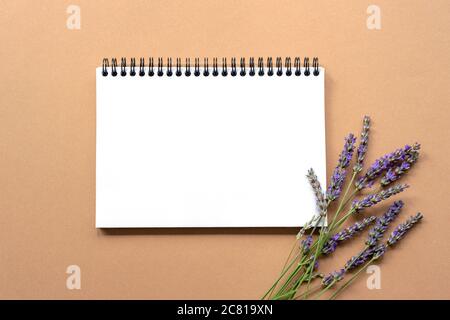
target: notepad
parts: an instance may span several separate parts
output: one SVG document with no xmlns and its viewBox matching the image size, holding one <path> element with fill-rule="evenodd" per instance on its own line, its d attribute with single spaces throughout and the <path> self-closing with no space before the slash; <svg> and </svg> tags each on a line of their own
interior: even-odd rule
<svg viewBox="0 0 450 320">
<path fill-rule="evenodd" d="M 135 59 L 122 59 L 119 67 L 116 59 L 105 59 L 96 72 L 96 228 L 218 227 L 300 227 L 316 213 L 315 199 L 305 176 L 309 168 L 313 167 L 324 186 L 326 170 L 325 161 L 324 70 L 315 59 L 311 67 L 308 60 L 292 59 L 211 59 L 151 59 L 140 58 L 138 66 Z"/>
</svg>

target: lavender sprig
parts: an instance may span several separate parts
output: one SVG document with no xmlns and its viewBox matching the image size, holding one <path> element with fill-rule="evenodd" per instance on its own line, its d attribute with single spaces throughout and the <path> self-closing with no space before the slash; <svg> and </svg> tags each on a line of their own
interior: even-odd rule
<svg viewBox="0 0 450 320">
<path fill-rule="evenodd" d="M 399 200 L 394 202 L 392 206 L 388 209 L 386 213 L 385 213 L 377 219 L 374 226 L 370 229 L 368 237 L 366 241 L 366 245 L 371 247 L 375 246 L 382 237 L 391 222 L 397 217 L 401 210 L 404 204 L 403 201 Z"/>
<path fill-rule="evenodd" d="M 359 173 L 361 170 L 362 172 L 363 162 L 367 151 L 369 138 L 370 122 L 370 118 L 369 116 L 365 116 L 363 120 L 363 128 L 361 134 L 360 143 L 357 149 L 356 163 L 355 164 L 353 168 L 354 173 Z"/>
<path fill-rule="evenodd" d="M 339 232 L 334 235 L 327 241 L 322 250 L 322 254 L 330 254 L 335 251 L 339 243 L 354 237 L 358 233 L 364 229 L 373 222 L 376 218 L 375 216 L 371 216 L 355 223 L 355 224 Z"/>
<path fill-rule="evenodd" d="M 387 154 L 378 159 L 371 165 L 367 171 L 364 176 L 357 180 L 355 187 L 360 190 L 369 186 L 384 172 L 411 158 L 416 157 L 420 149 L 420 144 L 416 143 L 411 146 L 407 145 L 403 148 L 398 149 L 393 152 Z"/>
<path fill-rule="evenodd" d="M 394 195 L 399 193 L 403 191 L 410 186 L 406 184 L 399 184 L 377 193 L 371 194 L 367 196 L 361 200 L 356 200 L 353 202 L 351 210 L 356 213 L 362 211 L 363 209 L 371 207 L 382 201 L 387 199 Z"/>
<path fill-rule="evenodd" d="M 327 210 L 328 205 L 323 192 L 319 181 L 318 180 L 317 176 L 312 168 L 310 168 L 306 176 L 313 190 L 316 202 L 317 209 L 319 214 L 314 215 L 310 221 L 308 222 L 301 228 L 296 237 L 297 239 L 301 239 L 305 233 L 305 230 L 311 226 L 315 223 L 320 223 L 321 219 L 325 217 Z"/>
<path fill-rule="evenodd" d="M 327 199 L 330 201 L 334 201 L 340 196 L 346 175 L 346 169 L 349 165 L 352 158 L 354 152 L 356 139 L 353 134 L 350 133 L 345 139 L 345 142 L 343 150 L 340 155 L 337 165 L 331 177 L 331 181 L 329 186 L 327 190 Z"/>
<path fill-rule="evenodd" d="M 423 216 L 420 212 L 415 215 L 410 217 L 407 221 L 397 226 L 391 234 L 387 241 L 387 245 L 390 246 L 394 245 L 400 241 L 407 232 L 423 218 Z"/>
<path fill-rule="evenodd" d="M 318 208 L 319 214 L 321 217 L 325 215 L 327 210 L 327 203 L 319 181 L 318 180 L 317 176 L 312 168 L 310 169 L 309 169 L 307 174 L 307 178 L 313 190 L 315 196 L 317 208 Z"/>
</svg>

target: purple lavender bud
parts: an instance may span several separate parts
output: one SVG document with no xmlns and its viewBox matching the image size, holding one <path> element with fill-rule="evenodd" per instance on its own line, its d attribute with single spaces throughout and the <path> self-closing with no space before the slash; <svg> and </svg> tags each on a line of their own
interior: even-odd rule
<svg viewBox="0 0 450 320">
<path fill-rule="evenodd" d="M 373 222 L 376 218 L 375 216 L 371 216 L 355 223 L 355 224 L 339 232 L 334 235 L 327 241 L 322 250 L 322 253 L 329 254 L 335 251 L 339 243 L 349 239 L 364 229 Z"/>
<path fill-rule="evenodd" d="M 388 209 L 386 213 L 385 213 L 377 219 L 375 225 L 370 229 L 368 237 L 365 244 L 372 247 L 376 245 L 381 238 L 382 238 L 390 223 L 397 217 L 401 210 L 404 204 L 402 200 L 398 201 L 395 201 L 392 206 Z"/>
<path fill-rule="evenodd" d="M 317 259 L 314 264 L 314 270 L 317 270 L 319 267 L 319 262 Z"/>
<path fill-rule="evenodd" d="M 368 186 L 366 185 L 371 182 L 380 176 L 384 172 L 400 164 L 405 161 L 412 161 L 410 160 L 417 157 L 420 149 L 420 144 L 416 143 L 412 146 L 407 145 L 403 148 L 398 149 L 391 153 L 389 153 L 378 159 L 370 166 L 365 175 L 360 178 L 355 184 L 356 188 L 360 190 Z"/>
<path fill-rule="evenodd" d="M 336 249 L 338 245 L 338 241 L 332 238 L 323 246 L 322 253 L 325 254 L 329 254 L 333 253 Z"/>
<path fill-rule="evenodd" d="M 353 134 L 350 133 L 345 139 L 345 142 L 343 150 L 340 155 L 337 165 L 331 177 L 330 184 L 327 190 L 327 198 L 329 201 L 333 201 L 337 199 L 341 193 L 342 187 L 344 183 L 346 175 L 346 169 L 349 165 L 352 158 L 354 152 L 356 139 Z"/>
<path fill-rule="evenodd" d="M 396 170 L 391 168 L 391 169 L 388 170 L 386 174 L 381 180 L 381 185 L 383 186 L 387 185 L 392 182 L 397 180 L 398 178 L 399 180 L 399 175 L 396 174 Z"/>
<path fill-rule="evenodd" d="M 308 235 L 305 239 L 301 241 L 301 247 L 303 251 L 304 252 L 308 252 L 311 246 L 313 239 L 314 238 L 310 235 Z"/>
<path fill-rule="evenodd" d="M 365 116 L 363 122 L 363 128 L 361 134 L 360 143 L 357 149 L 356 163 L 353 169 L 356 174 L 362 170 L 363 163 L 367 150 L 369 137 L 370 123 L 370 118 L 369 116 Z"/>
<path fill-rule="evenodd" d="M 423 216 L 421 213 L 417 213 L 415 216 L 411 216 L 407 221 L 398 225 L 391 234 L 386 243 L 389 247 L 395 244 L 401 240 L 403 236 L 423 218 Z"/>
<path fill-rule="evenodd" d="M 371 194 L 365 197 L 361 200 L 355 200 L 352 205 L 352 209 L 356 214 L 364 209 L 371 207 L 382 201 L 387 199 L 394 195 L 400 193 L 410 186 L 403 184 L 399 184 L 384 190 L 380 191 L 379 193 Z"/>
<path fill-rule="evenodd" d="M 334 271 L 329 274 L 322 279 L 322 286 L 324 287 L 328 287 L 333 285 L 337 282 L 341 281 L 343 278 L 345 274 L 346 270 L 345 269 L 341 269 L 338 271 Z"/>
<path fill-rule="evenodd" d="M 377 259 L 381 258 L 385 253 L 387 249 L 387 245 L 385 244 L 380 244 L 374 248 L 373 253 L 372 259 L 376 260 Z"/>
</svg>

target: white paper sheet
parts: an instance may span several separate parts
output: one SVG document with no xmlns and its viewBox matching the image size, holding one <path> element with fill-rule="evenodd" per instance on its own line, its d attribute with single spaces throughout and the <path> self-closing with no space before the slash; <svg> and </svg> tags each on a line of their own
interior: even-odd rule
<svg viewBox="0 0 450 320">
<path fill-rule="evenodd" d="M 321 67 L 319 76 L 278 76 L 178 77 L 102 76 L 101 68 L 97 68 L 96 215 L 96 228 L 146 227 L 276 227 L 299 226 L 310 220 L 316 209 L 313 193 L 305 177 L 308 169 L 312 166 L 325 186 L 325 157 L 324 71 Z"/>
</svg>

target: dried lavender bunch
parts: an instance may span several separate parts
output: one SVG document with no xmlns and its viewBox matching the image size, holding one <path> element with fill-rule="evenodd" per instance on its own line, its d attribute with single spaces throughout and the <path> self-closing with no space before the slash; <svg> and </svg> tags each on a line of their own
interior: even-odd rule
<svg viewBox="0 0 450 320">
<path fill-rule="evenodd" d="M 387 189 L 374 194 L 370 194 L 361 200 L 356 200 L 353 202 L 351 210 L 357 213 L 363 210 L 363 209 L 371 207 L 380 202 L 389 198 L 394 195 L 399 193 L 403 191 L 410 186 L 406 184 L 399 184 L 394 186 Z"/>
<path fill-rule="evenodd" d="M 322 250 L 322 254 L 330 254 L 335 251 L 339 243 L 354 237 L 358 233 L 364 229 L 373 222 L 376 218 L 375 216 L 371 216 L 355 223 L 355 224 L 337 233 L 330 238 L 324 246 Z"/>
<path fill-rule="evenodd" d="M 307 178 L 313 189 L 316 200 L 318 212 L 300 231 L 289 256 L 278 278 L 272 286 L 263 297 L 271 299 L 295 299 L 299 288 L 306 288 L 301 297 L 307 299 L 311 292 L 318 289 L 310 289 L 310 282 L 318 276 L 322 277 L 322 289 L 316 298 L 325 292 L 332 286 L 343 279 L 348 270 L 358 269 L 346 283 L 338 288 L 332 298 L 339 292 L 347 287 L 359 273 L 373 261 L 381 258 L 389 247 L 398 242 L 411 227 L 417 223 L 421 216 L 417 216 L 398 226 L 386 243 L 380 244 L 380 240 L 393 220 L 398 216 L 403 206 L 403 202 L 397 201 L 379 218 L 371 217 L 364 219 L 345 229 L 341 228 L 350 216 L 389 198 L 407 188 L 406 184 L 391 185 L 409 171 L 419 158 L 420 144 L 407 145 L 383 156 L 378 159 L 369 167 L 365 173 L 358 177 L 362 170 L 367 151 L 371 121 L 369 117 L 364 117 L 363 126 L 359 144 L 355 150 L 355 138 L 351 133 L 346 137 L 344 147 L 339 156 L 338 162 L 333 172 L 330 184 L 326 190 L 322 190 L 317 177 L 312 169 L 308 171 Z M 343 269 L 335 271 L 324 277 L 318 270 L 318 261 L 321 256 L 334 252 L 341 242 L 353 237 L 375 221 L 375 225 L 370 229 L 368 237 L 364 240 L 365 246 L 358 255 L 348 260 Z M 340 197 L 342 198 L 328 227 L 321 229 L 320 233 L 316 239 L 312 237 L 314 230 L 305 235 L 305 229 L 313 225 L 317 226 L 330 209 L 328 204 Z M 380 186 L 376 191 L 355 201 L 351 202 L 362 189 L 372 186 L 380 178 Z M 343 189 L 348 168 L 355 152 L 356 158 L 350 183 L 344 193 Z M 299 252 L 290 258 L 294 250 Z M 346 207 L 350 202 L 350 208 Z M 354 189 L 351 193 L 350 187 Z"/>
<path fill-rule="evenodd" d="M 364 176 L 357 180 L 355 187 L 359 190 L 371 186 L 376 178 L 377 178 L 384 172 L 413 157 L 416 157 L 420 149 L 420 144 L 416 143 L 412 146 L 407 145 L 403 148 L 398 149 L 393 152 L 389 153 L 378 159 L 371 165 L 367 171 Z"/>
<path fill-rule="evenodd" d="M 356 139 L 353 134 L 350 133 L 345 139 L 345 142 L 343 150 L 340 155 L 337 165 L 331 177 L 331 181 L 329 186 L 327 190 L 327 199 L 330 201 L 334 201 L 340 196 L 346 175 L 346 169 L 349 165 L 352 158 L 354 152 Z"/>
<path fill-rule="evenodd" d="M 406 233 L 420 221 L 423 217 L 423 216 L 420 212 L 415 215 L 416 216 L 411 216 L 406 222 L 402 223 L 396 227 L 394 231 L 391 234 L 386 243 L 389 246 L 395 245 L 397 242 L 401 240 Z"/>
<path fill-rule="evenodd" d="M 382 237 L 391 222 L 397 217 L 401 210 L 404 204 L 403 201 L 399 200 L 394 202 L 392 206 L 388 209 L 386 213 L 385 213 L 377 219 L 375 224 L 373 228 L 369 232 L 368 237 L 366 241 L 366 245 L 371 247 L 375 246 Z"/>
<path fill-rule="evenodd" d="M 363 163 L 368 147 L 369 136 L 370 124 L 370 118 L 369 116 L 365 116 L 363 120 L 363 128 L 361 134 L 360 143 L 357 149 L 356 163 L 355 164 L 353 168 L 354 173 L 358 173 L 362 171 Z"/>
</svg>

